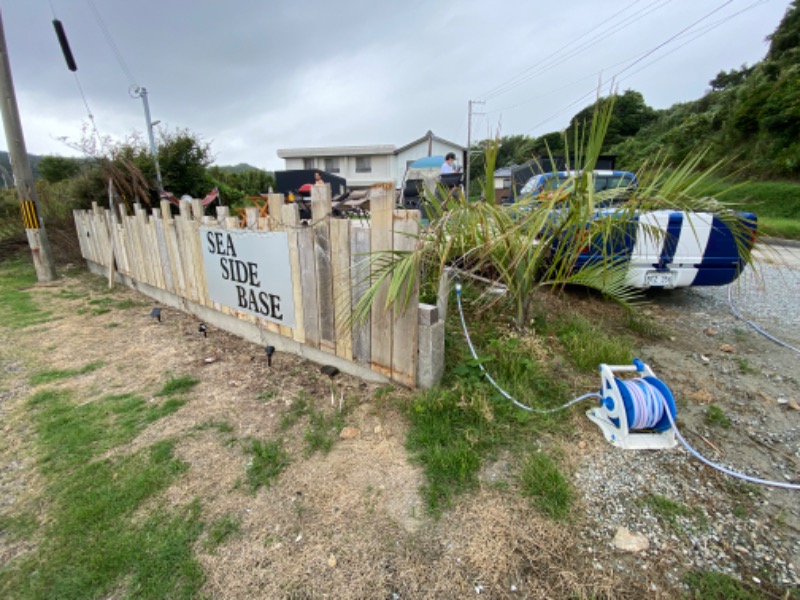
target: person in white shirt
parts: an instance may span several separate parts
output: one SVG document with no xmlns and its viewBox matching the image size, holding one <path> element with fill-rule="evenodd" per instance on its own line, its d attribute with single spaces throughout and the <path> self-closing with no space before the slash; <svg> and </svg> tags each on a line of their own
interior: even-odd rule
<svg viewBox="0 0 800 600">
<path fill-rule="evenodd" d="M 455 166 L 455 154 L 451 152 L 446 155 L 445 160 L 441 167 L 441 174 L 450 174 L 457 173 L 458 171 Z"/>
</svg>

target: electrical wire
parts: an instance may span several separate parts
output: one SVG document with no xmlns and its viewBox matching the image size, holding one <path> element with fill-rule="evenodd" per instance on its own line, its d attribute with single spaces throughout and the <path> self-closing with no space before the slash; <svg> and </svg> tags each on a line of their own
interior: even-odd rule
<svg viewBox="0 0 800 600">
<path fill-rule="evenodd" d="M 665 413 L 677 438 L 688 452 L 703 463 L 727 475 L 755 484 L 792 490 L 800 490 L 800 484 L 763 479 L 735 471 L 712 461 L 702 455 L 685 440 L 678 429 L 666 398 L 659 389 L 644 379 L 638 378 L 628 381 L 618 380 L 618 385 L 623 385 L 629 393 L 634 407 L 634 422 L 630 425 L 631 429 L 653 428 L 662 418 Z M 461 299 L 462 284 L 456 283 L 455 287 L 457 303 L 462 327 L 470 352 L 488 381 L 507 399 L 520 408 L 531 412 L 543 414 L 558 412 L 586 399 L 603 397 L 598 393 L 587 393 L 553 409 L 535 409 L 518 401 L 500 387 L 487 371 L 478 357 L 467 330 Z"/>
<path fill-rule="evenodd" d="M 78 76 L 77 71 L 73 71 L 73 73 L 77 87 L 87 113 L 91 125 L 92 131 L 100 147 L 102 147 L 103 142 L 96 123 L 95 117 L 90 107 L 89 103 Z M 53 17 L 54 22 L 58 20 L 52 0 L 49 0 L 49 3 Z"/>
<path fill-rule="evenodd" d="M 620 79 L 619 81 L 624 81 L 652 65 L 660 60 L 709 33 L 720 26 L 743 13 L 768 2 L 770 0 L 758 0 L 741 10 L 731 14 L 713 23 L 709 24 L 703 28 L 693 33 L 689 39 L 679 45 L 644 65 L 642 67 Z"/>
<path fill-rule="evenodd" d="M 91 124 L 93 134 L 97 140 L 97 141 L 101 148 L 103 144 L 96 122 L 94 115 L 91 110 L 87 99 L 77 74 L 77 72 L 73 73 L 80 94 L 87 112 L 88 117 Z"/>
<path fill-rule="evenodd" d="M 641 1 L 636 0 L 630 4 L 612 15 L 593 28 L 552 52 L 534 65 L 517 74 L 505 82 L 476 97 L 487 100 L 506 93 L 526 81 L 555 67 L 621 30 L 629 26 L 672 1 L 673 0 L 656 0 L 635 15 L 626 18 L 606 30 L 598 31 L 602 26 L 611 21 Z M 579 44 L 577 48 L 562 53 L 575 44 Z M 587 38 L 593 31 L 597 32 Z"/>
<path fill-rule="evenodd" d="M 624 68 L 613 75 L 611 79 L 612 83 L 617 80 L 619 76 L 666 45 L 684 35 L 694 27 L 732 2 L 734 0 L 727 0 L 717 7 L 689 25 L 638 57 Z M 595 93 L 600 94 L 601 89 L 595 89 L 586 93 L 569 104 L 552 114 L 529 129 L 525 133 L 532 131 L 581 102 L 588 97 Z"/>
<path fill-rule="evenodd" d="M 614 79 L 646 58 L 666 45 L 687 32 L 700 23 L 722 9 L 734 0 L 727 0 L 716 8 L 709 12 L 702 17 L 656 46 L 641 56 L 629 65 L 614 75 Z"/>
<path fill-rule="evenodd" d="M 98 10 L 93 0 L 87 0 L 88 5 L 93 13 L 98 24 L 114 54 L 117 61 L 121 69 L 128 79 L 132 87 L 137 85 L 136 81 L 126 63 L 108 28 Z"/>
<path fill-rule="evenodd" d="M 758 0 L 743 9 L 707 25 L 687 36 L 687 40 L 618 80 L 617 83 L 627 80 L 656 63 L 714 30 L 737 16 L 769 1 L 770 0 Z M 559 87 L 519 101 L 512 105 L 486 111 L 486 115 L 498 113 L 514 109 L 540 99 L 544 97 L 567 89 L 587 79 L 597 79 L 605 72 L 634 60 L 638 56 L 633 56 L 617 62 L 601 70 L 579 78 Z M 582 99 L 597 90 L 593 90 L 580 98 Z M 561 109 L 557 114 L 565 111 Z"/>
</svg>

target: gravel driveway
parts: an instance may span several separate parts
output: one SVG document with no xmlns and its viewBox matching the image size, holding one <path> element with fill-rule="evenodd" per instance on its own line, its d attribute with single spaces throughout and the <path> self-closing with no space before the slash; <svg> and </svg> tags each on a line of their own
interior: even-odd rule
<svg viewBox="0 0 800 600">
<path fill-rule="evenodd" d="M 779 338 L 795 346 L 800 346 L 800 247 L 774 245 L 760 249 L 755 255 L 756 261 L 730 289 L 734 306 L 744 317 Z M 672 292 L 656 299 L 660 304 L 713 314 L 718 314 L 722 323 L 729 312 L 727 287 L 698 287 Z"/>
<path fill-rule="evenodd" d="M 702 464 L 681 447 L 666 451 L 623 451 L 607 445 L 598 431 L 583 452 L 576 479 L 590 518 L 585 527 L 584 549 L 595 556 L 595 569 L 636 570 L 651 579 L 654 596 L 669 595 L 657 582 L 659 574 L 672 584 L 680 584 L 680 573 L 687 569 L 725 573 L 745 581 L 759 596 L 782 598 L 790 588 L 800 589 L 800 492 L 743 483 Z M 641 349 L 642 357 L 673 392 L 678 402 L 679 427 L 688 441 L 707 458 L 746 474 L 781 481 L 800 482 L 800 388 L 798 381 L 798 354 L 761 336 L 732 313 L 728 305 L 728 287 L 684 289 L 650 294 L 645 311 L 670 333 Z M 800 248 L 775 246 L 759 250 L 756 262 L 731 289 L 733 304 L 743 316 L 790 345 L 800 348 Z"/>
</svg>

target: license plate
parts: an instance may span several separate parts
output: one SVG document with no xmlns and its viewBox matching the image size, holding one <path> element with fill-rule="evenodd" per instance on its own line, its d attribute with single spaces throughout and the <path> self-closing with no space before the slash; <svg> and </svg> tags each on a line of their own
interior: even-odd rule
<svg viewBox="0 0 800 600">
<path fill-rule="evenodd" d="M 674 287 L 674 272 L 660 271 L 652 271 L 645 274 L 645 286 Z"/>
</svg>

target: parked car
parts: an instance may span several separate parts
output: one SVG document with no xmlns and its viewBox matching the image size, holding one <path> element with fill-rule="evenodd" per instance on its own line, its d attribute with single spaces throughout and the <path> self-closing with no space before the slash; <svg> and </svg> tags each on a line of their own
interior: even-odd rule
<svg viewBox="0 0 800 600">
<path fill-rule="evenodd" d="M 534 175 L 522 186 L 516 198 L 507 198 L 504 203 L 524 202 L 529 200 L 552 199 L 554 195 L 568 199 L 573 183 L 581 173 L 577 171 L 559 171 L 557 172 L 547 172 Z M 635 175 L 627 171 L 605 170 L 596 170 L 591 173 L 591 177 L 595 193 L 602 193 L 602 199 L 598 204 L 603 207 L 625 199 L 629 192 L 637 187 L 638 183 Z"/>
</svg>

